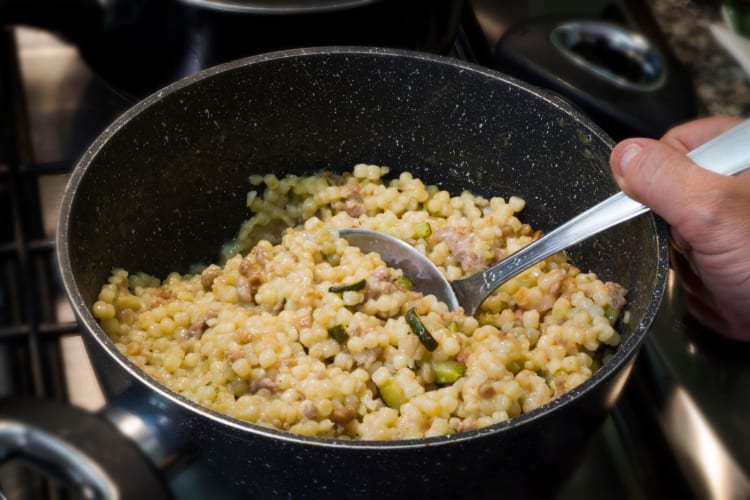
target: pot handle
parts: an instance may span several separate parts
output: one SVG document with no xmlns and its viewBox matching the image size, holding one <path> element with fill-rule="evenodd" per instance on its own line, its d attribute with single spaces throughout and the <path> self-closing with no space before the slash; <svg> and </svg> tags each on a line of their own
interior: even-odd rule
<svg viewBox="0 0 750 500">
<path fill-rule="evenodd" d="M 86 499 L 120 499 L 120 493 L 118 488 L 107 474 L 85 454 L 56 436 L 28 423 L 3 419 L 0 423 L 0 463 L 16 458 L 21 458 L 36 466 L 62 482 L 79 488 Z"/>
<path fill-rule="evenodd" d="M 82 498 L 93 499 L 147 498 L 156 500 L 171 499 L 172 495 L 161 473 L 132 441 L 119 433 L 117 428 L 103 418 L 86 410 L 53 400 L 19 397 L 0 398 L 0 465 L 15 462 L 29 464 L 39 473 L 34 477 L 55 479 L 61 485 L 81 493 Z M 18 487 L 35 487 L 22 482 L 28 477 L 24 476 Z"/>
<path fill-rule="evenodd" d="M 167 403 L 162 399 L 137 386 L 132 386 L 113 398 L 99 411 L 98 415 L 115 427 L 119 432 L 137 446 L 144 455 L 157 467 L 163 470 L 168 468 L 176 458 L 190 453 L 190 446 L 176 429 L 184 420 L 174 413 L 174 406 Z"/>
</svg>

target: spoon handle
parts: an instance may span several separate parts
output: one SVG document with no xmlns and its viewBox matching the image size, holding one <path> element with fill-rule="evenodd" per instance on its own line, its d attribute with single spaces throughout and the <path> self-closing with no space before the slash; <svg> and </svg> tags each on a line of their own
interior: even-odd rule
<svg viewBox="0 0 750 500">
<path fill-rule="evenodd" d="M 481 304 L 495 289 L 508 280 L 544 259 L 611 227 L 648 211 L 646 206 L 628 197 L 621 191 L 576 216 L 539 239 L 524 247 L 487 269 L 461 280 L 453 281 L 451 284 L 458 301 L 468 315 L 474 315 Z"/>
<path fill-rule="evenodd" d="M 453 281 L 452 286 L 458 300 L 468 314 L 473 315 L 486 297 L 504 282 L 527 269 L 536 263 L 596 234 L 648 211 L 647 207 L 629 197 L 622 192 L 618 192 L 548 233 L 538 240 L 528 245 L 486 270 L 462 280 Z M 707 169 L 720 174 L 731 175 L 738 173 L 750 167 L 750 120 L 746 120 L 687 154 L 694 162 Z"/>
<path fill-rule="evenodd" d="M 750 119 L 747 119 L 686 154 L 697 164 L 715 173 L 726 175 L 734 175 L 743 171 L 750 167 Z"/>
</svg>

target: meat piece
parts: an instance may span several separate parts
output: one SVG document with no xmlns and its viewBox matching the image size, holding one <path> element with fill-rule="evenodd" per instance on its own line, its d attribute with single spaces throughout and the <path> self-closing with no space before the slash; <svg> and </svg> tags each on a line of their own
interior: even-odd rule
<svg viewBox="0 0 750 500">
<path fill-rule="evenodd" d="M 473 430 L 477 428 L 477 424 L 476 417 L 472 416 L 469 416 L 459 423 L 457 427 L 457 432 L 463 432 Z"/>
<path fill-rule="evenodd" d="M 456 356 L 456 361 L 462 362 L 463 363 L 467 363 L 468 360 L 471 355 L 471 350 L 467 348 L 464 348 L 460 350 Z"/>
<path fill-rule="evenodd" d="M 394 293 L 400 289 L 394 282 L 390 269 L 382 265 L 374 270 L 367 281 L 365 296 L 365 300 L 376 299 L 383 295 L 386 295 Z"/>
<path fill-rule="evenodd" d="M 493 262 L 498 262 L 508 257 L 507 242 L 504 238 L 500 237 L 493 241 L 491 249 L 494 255 Z"/>
<path fill-rule="evenodd" d="M 254 294 L 250 284 L 247 278 L 243 276 L 239 276 L 236 286 L 238 298 L 241 303 L 251 303 L 253 300 Z"/>
<path fill-rule="evenodd" d="M 264 266 L 269 259 L 269 253 L 268 248 L 264 245 L 259 244 L 254 247 L 251 252 L 255 259 L 254 259 L 257 264 Z"/>
<path fill-rule="evenodd" d="M 350 406 L 342 406 L 334 409 L 331 414 L 330 419 L 335 423 L 339 424 L 344 425 L 352 420 L 356 418 L 357 414 L 355 409 Z"/>
<path fill-rule="evenodd" d="M 196 338 L 200 339 L 203 334 L 209 326 L 209 321 L 217 317 L 217 313 L 211 310 L 201 315 L 188 327 L 187 332 L 189 338 Z"/>
<path fill-rule="evenodd" d="M 477 236 L 464 229 L 459 229 L 451 227 L 442 227 L 433 232 L 433 236 L 437 241 L 444 242 L 448 247 L 452 255 L 458 262 L 463 271 L 467 273 L 474 273 L 488 266 L 491 261 L 472 252 L 472 248 L 476 242 Z"/>
<path fill-rule="evenodd" d="M 259 287 L 263 284 L 265 267 L 261 262 L 265 257 L 264 251 L 260 246 L 256 246 L 248 257 L 242 260 L 239 267 L 240 276 L 237 280 L 236 286 L 238 295 L 240 302 L 248 304 L 252 302 Z"/>
<path fill-rule="evenodd" d="M 242 348 L 235 350 L 231 351 L 227 351 L 224 356 L 229 363 L 233 363 L 238 360 L 247 357 L 247 353 Z"/>
<path fill-rule="evenodd" d="M 356 218 L 359 217 L 365 213 L 365 208 L 361 186 L 357 185 L 353 185 L 345 187 L 344 199 L 333 204 L 334 208 L 339 211 L 344 211 L 352 217 Z"/>
<path fill-rule="evenodd" d="M 606 282 L 605 285 L 610 293 L 611 298 L 610 305 L 618 309 L 623 307 L 626 303 L 626 292 L 625 288 L 616 283 L 612 282 Z"/>
<path fill-rule="evenodd" d="M 286 303 L 286 299 L 284 299 L 274 304 L 274 305 L 271 310 L 271 313 L 275 315 L 279 314 L 284 308 Z"/>
<path fill-rule="evenodd" d="M 222 271 L 220 267 L 216 265 L 209 265 L 201 274 L 201 284 L 204 290 L 211 290 L 215 279 L 221 275 Z"/>
<path fill-rule="evenodd" d="M 307 418 L 313 420 L 317 419 L 319 415 L 318 409 L 312 401 L 306 400 L 301 403 L 301 410 L 303 415 Z"/>
<path fill-rule="evenodd" d="M 366 349 L 361 353 L 353 355 L 354 358 L 357 365 L 362 367 L 366 369 L 370 368 L 380 357 L 382 355 L 383 349 L 382 347 L 376 347 L 374 348 Z"/>
<path fill-rule="evenodd" d="M 249 282 L 252 286 L 256 287 L 263 283 L 264 279 L 265 263 L 264 265 L 265 253 L 263 250 L 256 246 L 253 251 L 250 257 L 243 259 L 239 268 L 240 274 L 247 278 Z"/>
<path fill-rule="evenodd" d="M 487 399 L 494 397 L 496 393 L 496 391 L 493 385 L 493 381 L 488 379 L 481 383 L 478 389 L 480 397 Z"/>
<path fill-rule="evenodd" d="M 272 393 L 277 393 L 279 389 L 278 385 L 269 377 L 264 377 L 264 378 L 253 380 L 250 384 L 249 388 L 249 392 L 254 394 L 255 393 L 262 389 L 267 390 Z"/>
</svg>

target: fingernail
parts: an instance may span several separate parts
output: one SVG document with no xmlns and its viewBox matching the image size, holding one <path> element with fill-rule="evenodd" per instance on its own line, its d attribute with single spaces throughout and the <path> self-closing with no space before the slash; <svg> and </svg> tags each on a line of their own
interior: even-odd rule
<svg viewBox="0 0 750 500">
<path fill-rule="evenodd" d="M 620 162 L 617 166 L 617 175 L 622 175 L 628 165 L 632 160 L 642 149 L 641 145 L 635 144 L 629 144 L 624 150 L 620 158 Z"/>
</svg>

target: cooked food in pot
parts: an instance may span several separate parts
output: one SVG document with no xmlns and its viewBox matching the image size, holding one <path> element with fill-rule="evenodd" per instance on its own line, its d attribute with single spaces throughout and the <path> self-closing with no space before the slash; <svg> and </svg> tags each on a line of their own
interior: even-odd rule
<svg viewBox="0 0 750 500">
<path fill-rule="evenodd" d="M 326 437 L 384 440 L 439 436 L 483 427 L 535 409 L 587 380 L 620 341 L 613 323 L 626 320 L 624 288 L 576 268 L 561 252 L 502 285 L 483 305 L 475 318 L 412 290 L 410 279 L 400 270 L 387 267 L 377 253 L 365 254 L 337 235 L 336 228 L 365 227 L 395 235 L 423 251 L 452 280 L 472 274 L 530 243 L 538 234 L 515 215 L 525 207 L 520 197 L 486 199 L 466 191 L 455 197 L 406 173 L 387 181 L 388 168 L 359 163 L 348 173 L 300 177 L 252 176 L 247 202 L 252 214 L 233 241 L 224 246 L 222 264 L 204 266 L 187 275 L 171 274 L 163 280 L 132 270 L 114 269 L 93 307 L 94 314 L 121 351 L 148 374 L 188 399 L 239 419 L 302 434 Z"/>
</svg>

